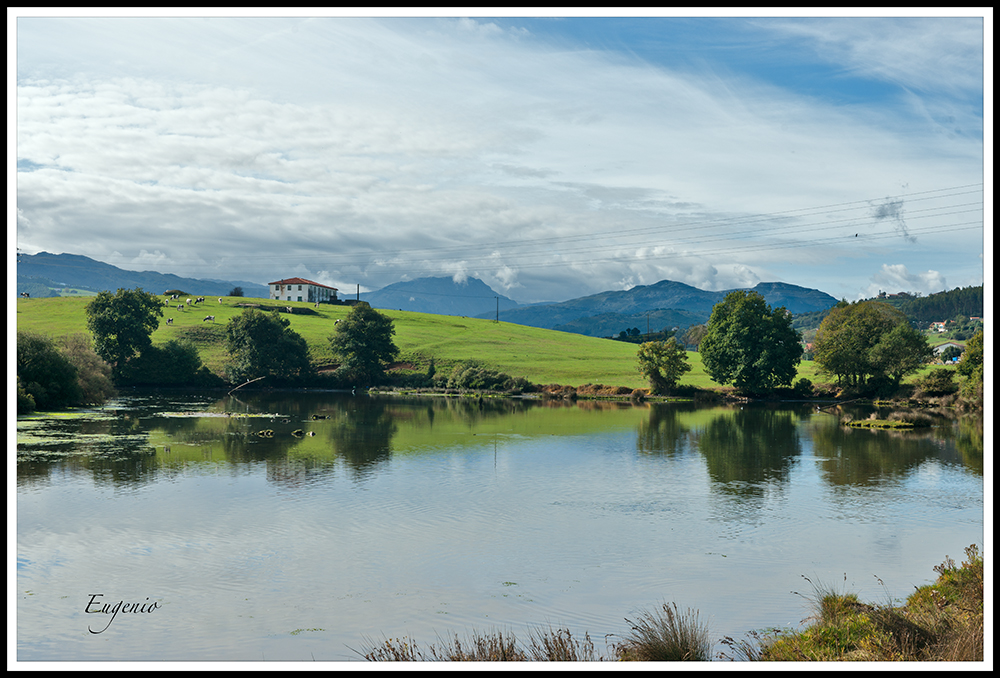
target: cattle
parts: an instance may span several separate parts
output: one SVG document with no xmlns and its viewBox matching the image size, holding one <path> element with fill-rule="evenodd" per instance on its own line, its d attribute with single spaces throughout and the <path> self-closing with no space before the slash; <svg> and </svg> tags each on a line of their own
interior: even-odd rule
<svg viewBox="0 0 1000 678">
<path fill-rule="evenodd" d="M 215 320 L 215 316 L 213 315 L 209 315 L 204 318 L 203 322 L 211 320 L 213 323 Z"/>
<path fill-rule="evenodd" d="M 167 318 L 166 320 L 166 324 L 168 325 L 172 325 L 173 323 L 173 318 Z"/>
</svg>

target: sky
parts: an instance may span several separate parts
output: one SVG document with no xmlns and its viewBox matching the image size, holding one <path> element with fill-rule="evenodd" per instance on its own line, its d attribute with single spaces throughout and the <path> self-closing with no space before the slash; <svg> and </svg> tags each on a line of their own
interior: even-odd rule
<svg viewBox="0 0 1000 678">
<path fill-rule="evenodd" d="M 520 303 L 558 301 L 670 279 L 711 291 L 750 287 L 760 282 L 786 282 L 851 300 L 902 291 L 924 294 L 982 283 L 992 264 L 992 167 L 992 68 L 992 8 L 916 16 L 644 16 L 384 16 L 250 15 L 66 16 L 8 10 L 8 89 L 8 225 L 16 220 L 16 251 L 80 254 L 127 269 L 264 284 L 296 275 L 353 293 L 426 276 L 475 277 Z"/>
</svg>

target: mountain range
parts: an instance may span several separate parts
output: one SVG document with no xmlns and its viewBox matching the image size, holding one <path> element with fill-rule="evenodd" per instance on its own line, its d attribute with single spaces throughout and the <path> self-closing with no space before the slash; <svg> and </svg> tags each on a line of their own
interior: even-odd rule
<svg viewBox="0 0 1000 678">
<path fill-rule="evenodd" d="M 78 288 L 96 292 L 140 288 L 145 291 L 160 294 L 169 289 L 177 289 L 193 294 L 212 296 L 226 296 L 236 286 L 242 287 L 245 296 L 268 298 L 267 284 L 224 280 L 183 278 L 172 274 L 165 274 L 153 271 L 130 271 L 80 255 L 41 252 L 35 255 L 17 254 L 17 283 L 18 293 L 27 292 L 33 297 L 58 296 L 56 289 L 63 287 Z"/>
<path fill-rule="evenodd" d="M 375 308 L 394 309 L 434 314 L 470 316 L 599 337 L 616 336 L 623 330 L 639 328 L 642 332 L 684 327 L 707 322 L 713 306 L 734 290 L 707 291 L 679 282 L 667 280 L 626 290 L 608 291 L 560 302 L 533 304 L 521 304 L 495 291 L 481 280 L 472 277 L 458 283 L 452 277 L 429 277 L 395 283 L 375 291 L 357 295 Z M 137 287 L 159 294 L 169 289 L 179 289 L 191 294 L 222 297 L 239 285 L 247 297 L 268 298 L 268 287 L 260 283 L 186 278 L 170 274 L 129 271 L 79 255 L 42 253 L 17 256 L 17 293 L 27 292 L 34 296 L 55 296 L 59 287 L 81 288 L 95 292 Z M 828 310 L 839 300 L 821 291 L 780 282 L 768 282 L 744 289 L 760 293 L 771 307 L 783 306 L 794 314 Z"/>
<path fill-rule="evenodd" d="M 677 281 L 664 280 L 648 286 L 638 286 L 625 290 L 603 292 L 558 303 L 520 307 L 498 313 L 500 320 L 525 325 L 573 332 L 595 336 L 612 336 L 624 329 L 636 327 L 643 331 L 656 331 L 707 322 L 713 307 L 729 293 L 737 290 L 706 291 Z M 771 307 L 783 306 L 794 314 L 826 310 L 837 304 L 837 299 L 821 291 L 778 282 L 760 283 L 752 288 L 739 288 L 760 293 Z"/>
</svg>

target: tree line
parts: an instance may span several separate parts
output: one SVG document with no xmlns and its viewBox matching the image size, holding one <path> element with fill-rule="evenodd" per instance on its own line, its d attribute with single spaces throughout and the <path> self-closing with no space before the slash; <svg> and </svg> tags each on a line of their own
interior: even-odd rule
<svg viewBox="0 0 1000 678">
<path fill-rule="evenodd" d="M 806 378 L 792 384 L 804 352 L 801 332 L 794 327 L 791 314 L 783 307 L 771 308 L 759 293 L 735 290 L 714 307 L 707 325 L 690 328 L 681 341 L 697 343 L 706 372 L 714 382 L 734 387 L 737 392 L 758 396 L 789 388 L 802 397 L 813 395 L 813 384 Z M 904 377 L 915 373 L 935 357 L 924 333 L 914 328 L 904 312 L 877 299 L 849 303 L 843 300 L 827 312 L 818 329 L 814 343 L 814 359 L 823 374 L 836 381 L 838 387 L 857 396 L 888 396 L 898 390 Z M 966 405 L 982 407 L 983 363 L 983 333 L 981 329 L 969 342 L 956 371 L 966 379 L 961 386 L 954 383 L 954 371 L 944 368 L 932 371 L 918 386 L 927 395 L 941 395 L 959 392 Z M 668 342 L 650 342 L 640 345 L 637 368 L 649 381 L 652 393 L 669 394 L 689 367 L 685 350 L 673 337 Z"/>
<path fill-rule="evenodd" d="M 290 323 L 278 313 L 247 309 L 226 324 L 225 347 L 228 358 L 224 368 L 225 379 L 214 374 L 204 365 L 193 342 L 173 339 L 160 346 L 153 346 L 151 336 L 163 314 L 163 304 L 157 296 L 137 288 L 100 293 L 86 305 L 87 326 L 91 336 L 79 335 L 58 341 L 41 334 L 17 331 L 17 384 L 19 413 L 99 404 L 116 394 L 115 386 L 169 386 L 218 387 L 241 384 L 266 377 L 270 386 L 307 385 L 316 379 L 305 340 L 290 328 Z M 398 356 L 391 319 L 361 302 L 336 324 L 328 341 L 344 361 L 335 373 L 325 380 L 364 388 L 383 380 L 386 367 Z"/>
<path fill-rule="evenodd" d="M 96 404 L 113 395 L 115 385 L 241 386 L 266 377 L 270 386 L 317 384 L 305 341 L 278 312 L 247 309 L 226 324 L 224 379 L 212 373 L 202 362 L 193 343 L 175 339 L 154 347 L 151 338 L 164 309 L 158 297 L 138 289 L 99 293 L 85 308 L 91 338 L 82 335 L 61 340 L 19 331 L 17 337 L 18 411 Z M 649 382 L 652 394 L 670 394 L 690 368 L 684 342 L 696 340 L 705 370 L 714 382 L 751 396 L 768 395 L 786 388 L 801 396 L 813 395 L 813 385 L 805 378 L 793 384 L 803 353 L 802 336 L 785 307 L 772 308 L 758 292 L 734 291 L 716 304 L 706 325 L 689 329 L 680 343 L 676 338 L 641 343 L 637 352 L 637 369 Z M 934 356 L 924 334 L 912 327 L 903 311 L 881 301 L 869 300 L 852 303 L 842 301 L 832 308 L 819 326 L 814 344 L 814 358 L 822 372 L 851 394 L 887 396 Z M 337 323 L 327 341 L 343 362 L 325 381 L 362 388 L 386 382 L 386 369 L 398 356 L 392 320 L 362 301 Z M 457 388 L 486 388 L 486 384 L 527 391 L 532 385 L 473 363 L 456 367 L 449 378 L 435 376 L 433 362 L 423 382 Z M 983 338 L 982 330 L 970 340 L 956 371 L 966 379 L 961 386 L 963 399 L 982 406 Z M 927 390 L 958 391 L 952 370 L 938 370 L 925 380 Z"/>
</svg>

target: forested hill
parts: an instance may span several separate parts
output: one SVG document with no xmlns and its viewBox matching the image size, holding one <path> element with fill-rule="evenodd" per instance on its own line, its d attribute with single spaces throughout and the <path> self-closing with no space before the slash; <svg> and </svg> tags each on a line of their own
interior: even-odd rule
<svg viewBox="0 0 1000 678">
<path fill-rule="evenodd" d="M 952 319 L 959 315 L 967 317 L 982 317 L 984 312 L 984 287 L 980 285 L 974 287 L 958 288 L 921 297 L 909 299 L 899 304 L 898 308 L 912 320 L 920 322 L 932 322 L 948 320 Z"/>
</svg>

